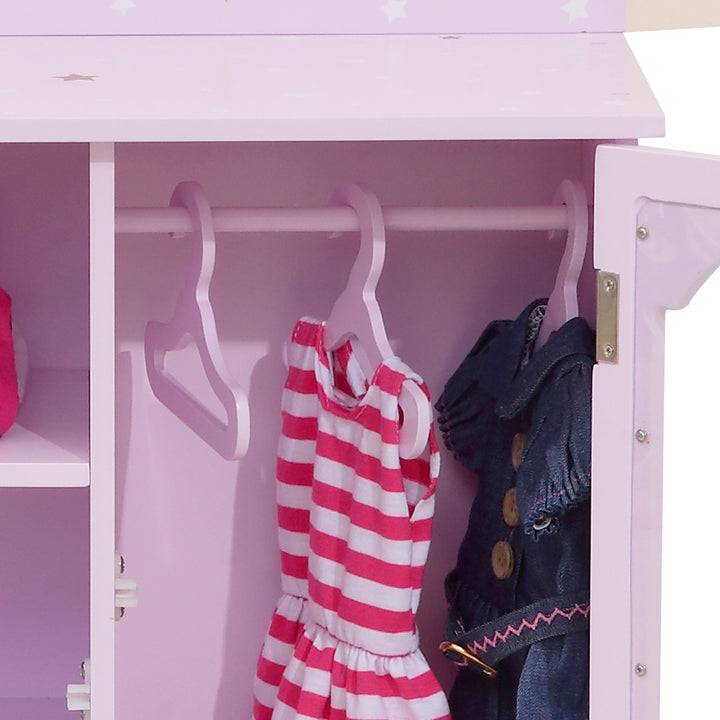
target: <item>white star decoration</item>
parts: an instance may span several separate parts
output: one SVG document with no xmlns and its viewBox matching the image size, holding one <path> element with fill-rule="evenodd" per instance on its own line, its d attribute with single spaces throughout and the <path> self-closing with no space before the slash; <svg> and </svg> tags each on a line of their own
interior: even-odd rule
<svg viewBox="0 0 720 720">
<path fill-rule="evenodd" d="M 116 10 L 118 10 L 124 17 L 130 9 L 136 6 L 135 2 L 131 0 L 116 0 L 111 7 Z"/>
<path fill-rule="evenodd" d="M 407 0 L 388 0 L 381 9 L 383 13 L 385 13 L 388 19 L 388 22 L 392 22 L 397 19 L 403 18 L 407 18 L 406 10 Z"/>
<path fill-rule="evenodd" d="M 589 17 L 586 8 L 588 0 L 570 0 L 560 8 L 567 13 L 571 23 L 579 17 Z"/>
</svg>

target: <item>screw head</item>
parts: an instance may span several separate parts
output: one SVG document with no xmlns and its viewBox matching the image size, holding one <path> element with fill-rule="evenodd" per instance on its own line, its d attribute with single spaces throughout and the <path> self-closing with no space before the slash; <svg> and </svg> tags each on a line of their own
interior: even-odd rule
<svg viewBox="0 0 720 720">
<path fill-rule="evenodd" d="M 636 237 L 640 240 L 646 240 L 649 235 L 649 232 L 647 228 L 643 226 L 641 226 L 637 228 L 636 233 Z"/>
<path fill-rule="evenodd" d="M 604 290 L 608 293 L 614 292 L 617 286 L 617 283 L 614 278 L 610 277 L 606 277 L 604 281 L 603 286 Z"/>
<path fill-rule="evenodd" d="M 603 346 L 602 353 L 604 358 L 609 359 L 615 356 L 616 351 L 613 345 L 608 343 Z"/>
<path fill-rule="evenodd" d="M 643 676 L 647 673 L 647 666 L 641 663 L 637 663 L 634 668 L 635 674 L 642 677 Z"/>
<path fill-rule="evenodd" d="M 638 442 L 643 443 L 647 442 L 648 438 L 648 433 L 646 430 L 642 429 L 638 429 L 635 434 L 635 437 Z"/>
</svg>

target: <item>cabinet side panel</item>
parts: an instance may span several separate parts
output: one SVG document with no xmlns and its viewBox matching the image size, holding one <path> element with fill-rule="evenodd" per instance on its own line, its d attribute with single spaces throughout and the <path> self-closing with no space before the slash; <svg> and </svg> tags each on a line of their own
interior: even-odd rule
<svg viewBox="0 0 720 720">
<path fill-rule="evenodd" d="M 108 720 L 114 719 L 114 634 L 115 630 L 114 595 L 115 542 L 114 533 L 114 305 L 114 149 L 112 144 L 92 144 L 90 148 L 90 296 L 92 312 L 90 325 L 91 347 L 90 356 L 91 484 L 91 703 L 93 716 Z"/>
</svg>

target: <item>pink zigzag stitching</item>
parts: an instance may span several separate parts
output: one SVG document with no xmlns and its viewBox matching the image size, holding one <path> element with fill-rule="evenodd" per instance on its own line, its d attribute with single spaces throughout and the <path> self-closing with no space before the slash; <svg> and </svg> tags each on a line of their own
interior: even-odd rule
<svg viewBox="0 0 720 720">
<path fill-rule="evenodd" d="M 577 604 L 568 612 L 556 607 L 549 617 L 540 611 L 532 622 L 528 622 L 525 618 L 517 628 L 511 625 L 502 633 L 496 631 L 493 638 L 485 637 L 481 644 L 476 640 L 471 647 L 467 649 L 474 654 L 487 652 L 488 646 L 495 648 L 499 642 L 505 642 L 511 633 L 518 636 L 526 629 L 535 630 L 542 619 L 549 625 L 557 618 L 561 616 L 569 620 L 575 615 L 579 613 L 585 617 L 589 616 L 589 605 L 582 606 Z"/>
</svg>

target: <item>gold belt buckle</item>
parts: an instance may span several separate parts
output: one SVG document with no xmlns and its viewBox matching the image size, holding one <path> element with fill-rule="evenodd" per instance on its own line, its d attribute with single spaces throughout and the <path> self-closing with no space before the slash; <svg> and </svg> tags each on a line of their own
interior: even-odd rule
<svg viewBox="0 0 720 720">
<path fill-rule="evenodd" d="M 479 665 L 483 673 L 492 678 L 496 677 L 498 673 L 496 669 L 487 664 L 471 653 L 465 648 L 455 643 L 447 641 L 443 641 L 439 647 L 444 654 L 448 651 L 454 652 L 467 660 Z"/>
</svg>

